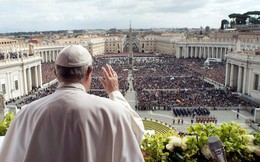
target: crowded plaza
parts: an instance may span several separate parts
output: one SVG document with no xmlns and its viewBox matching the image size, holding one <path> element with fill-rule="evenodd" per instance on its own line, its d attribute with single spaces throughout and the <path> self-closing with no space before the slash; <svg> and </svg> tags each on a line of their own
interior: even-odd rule
<svg viewBox="0 0 260 162">
<path fill-rule="evenodd" d="M 208 78 L 219 84 L 223 84 L 225 77 L 225 64 L 221 62 L 219 63 L 212 63 L 205 68 L 204 64 L 205 60 L 196 58 L 190 59 L 178 59 L 174 57 L 165 56 L 155 56 L 151 55 L 143 57 L 139 55 L 138 57 L 134 57 L 133 80 L 133 90 L 137 93 L 136 104 L 135 108 L 138 110 L 170 110 L 176 107 L 204 107 L 208 108 L 225 107 L 235 107 L 239 105 L 246 107 L 253 106 L 251 103 L 247 102 L 232 94 L 232 90 L 216 87 L 213 83 L 207 82 L 203 79 Z M 119 56 L 103 55 L 105 56 L 94 57 L 93 66 L 94 67 L 93 76 L 90 93 L 98 95 L 103 97 L 107 97 L 98 78 L 102 75 L 99 69 L 106 64 L 111 64 L 112 66 L 118 74 L 120 90 L 124 96 L 129 89 L 129 83 L 127 79 L 128 73 L 128 57 L 124 55 Z M 46 62 L 42 64 L 42 71 L 43 83 L 48 87 L 41 89 L 34 89 L 26 99 L 17 104 L 18 107 L 54 92 L 57 84 L 48 84 L 55 79 L 54 71 L 54 62 Z M 10 103 L 16 100 L 11 100 Z"/>
</svg>

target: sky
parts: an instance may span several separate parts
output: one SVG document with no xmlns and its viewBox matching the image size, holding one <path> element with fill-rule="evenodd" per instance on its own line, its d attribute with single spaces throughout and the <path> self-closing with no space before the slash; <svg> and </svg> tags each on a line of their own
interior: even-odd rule
<svg viewBox="0 0 260 162">
<path fill-rule="evenodd" d="M 220 22 L 224 19 L 230 20 L 228 15 L 232 13 L 244 13 L 248 11 L 260 11 L 260 0 L 0 0 L 0 33 L 13 32 L 19 32 L 61 30 L 88 29 L 108 29 L 112 28 L 123 29 L 128 29 L 130 21 L 131 19 L 132 28 L 140 29 L 159 28 L 179 28 L 184 27 L 193 28 L 197 28 L 209 26 L 211 28 L 220 28 Z"/>
</svg>

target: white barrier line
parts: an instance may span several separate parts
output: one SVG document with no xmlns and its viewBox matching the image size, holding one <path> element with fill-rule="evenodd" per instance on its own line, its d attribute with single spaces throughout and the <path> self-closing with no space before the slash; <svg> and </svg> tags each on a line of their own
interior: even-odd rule
<svg viewBox="0 0 260 162">
<path fill-rule="evenodd" d="M 173 117 L 165 115 L 153 113 L 153 111 L 149 111 L 149 112 L 151 115 L 160 116 L 166 117 L 172 119 Z M 190 123 L 184 120 L 184 123 L 189 124 L 190 124 Z"/>
<path fill-rule="evenodd" d="M 241 116 L 246 119 L 250 119 L 249 118 L 239 113 L 238 112 L 239 116 Z M 233 110 L 231 111 L 234 112 L 236 115 L 237 113 L 237 111 Z"/>
</svg>

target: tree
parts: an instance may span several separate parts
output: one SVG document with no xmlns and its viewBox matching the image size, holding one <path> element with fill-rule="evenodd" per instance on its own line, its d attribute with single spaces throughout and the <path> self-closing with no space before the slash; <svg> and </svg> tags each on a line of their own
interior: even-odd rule
<svg viewBox="0 0 260 162">
<path fill-rule="evenodd" d="M 235 21 L 235 25 L 241 25 L 246 24 L 247 17 L 248 19 L 249 17 L 249 16 L 245 14 L 241 14 L 233 13 L 229 15 L 229 19 L 230 17 L 234 23 Z"/>
<path fill-rule="evenodd" d="M 260 11 L 249 11 L 243 14 L 246 15 L 249 17 L 249 23 L 254 24 L 260 24 Z"/>
<path fill-rule="evenodd" d="M 243 14 L 248 16 L 252 15 L 257 16 L 259 17 L 260 15 L 260 11 L 249 11 Z"/>
<path fill-rule="evenodd" d="M 229 24 L 229 21 L 225 19 L 224 18 L 221 22 L 221 30 L 222 30 L 226 29 Z"/>
<path fill-rule="evenodd" d="M 260 23 L 258 19 L 254 17 L 250 17 L 249 19 L 249 23 L 252 24 L 259 24 Z"/>
</svg>

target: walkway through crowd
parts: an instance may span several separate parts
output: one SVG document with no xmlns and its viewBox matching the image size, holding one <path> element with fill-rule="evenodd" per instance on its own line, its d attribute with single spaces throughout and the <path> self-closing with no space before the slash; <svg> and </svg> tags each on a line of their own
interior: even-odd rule
<svg viewBox="0 0 260 162">
<path fill-rule="evenodd" d="M 132 70 L 128 70 L 128 75 L 127 79 L 129 86 L 129 87 L 126 93 L 125 97 L 126 99 L 129 103 L 132 108 L 135 109 L 136 105 L 136 91 L 134 91 L 133 84 L 133 79 L 134 79 L 132 75 Z"/>
</svg>

